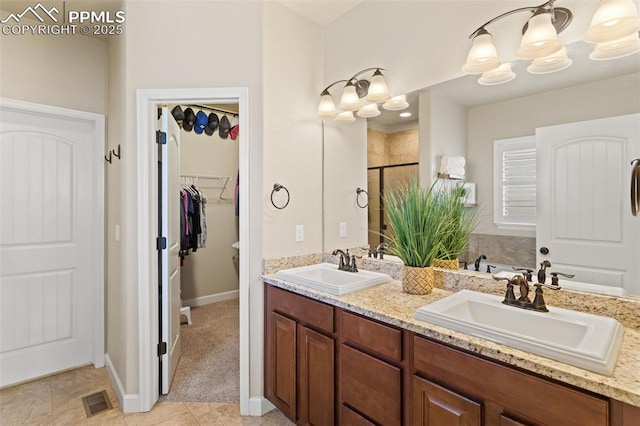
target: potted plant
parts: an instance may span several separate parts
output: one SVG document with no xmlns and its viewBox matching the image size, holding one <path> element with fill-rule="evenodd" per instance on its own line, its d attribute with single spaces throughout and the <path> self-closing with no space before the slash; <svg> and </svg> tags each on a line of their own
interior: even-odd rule
<svg viewBox="0 0 640 426">
<path fill-rule="evenodd" d="M 473 232 L 476 224 L 476 210 L 465 207 L 464 200 L 467 190 L 461 185 L 451 189 L 446 189 L 438 193 L 437 197 L 444 212 L 439 229 L 441 233 L 437 239 L 435 259 L 432 264 L 435 267 L 458 270 L 459 266 L 458 258 L 468 247 L 470 234 Z"/>
<path fill-rule="evenodd" d="M 413 179 L 408 183 L 397 187 L 384 195 L 384 207 L 388 217 L 390 232 L 390 243 L 388 251 L 401 259 L 403 263 L 402 284 L 404 292 L 412 294 L 427 294 L 431 292 L 435 281 L 432 264 L 439 252 L 439 239 L 442 232 L 441 227 L 444 207 L 440 201 L 432 186 L 427 189 L 421 188 L 417 179 Z"/>
</svg>

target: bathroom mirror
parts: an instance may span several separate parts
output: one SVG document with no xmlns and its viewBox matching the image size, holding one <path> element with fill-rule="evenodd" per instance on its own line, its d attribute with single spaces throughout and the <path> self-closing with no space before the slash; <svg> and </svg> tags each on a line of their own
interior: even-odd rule
<svg viewBox="0 0 640 426">
<path fill-rule="evenodd" d="M 518 61 L 512 65 L 517 76 L 512 82 L 497 86 L 482 86 L 477 83 L 478 76 L 468 75 L 450 80 L 437 85 L 421 89 L 409 95 L 415 103 L 418 98 L 427 94 L 447 99 L 458 104 L 463 108 L 477 112 L 482 106 L 521 99 L 525 102 L 529 99 L 533 101 L 551 92 L 557 97 L 579 95 L 582 87 L 591 94 L 584 99 L 599 99 L 582 109 L 586 111 L 565 111 L 563 101 L 544 103 L 544 111 L 531 112 L 530 128 L 515 127 L 508 114 L 496 120 L 499 130 L 495 139 L 525 136 L 534 134 L 535 128 L 552 125 L 626 114 L 640 111 L 640 55 L 606 61 L 593 61 L 587 57 L 593 46 L 578 42 L 566 47 L 573 62 L 572 66 L 564 71 L 546 75 L 533 75 L 526 72 L 527 62 Z M 532 241 L 527 247 L 530 257 L 535 260 L 535 230 L 498 229 L 493 223 L 493 210 L 492 203 L 493 193 L 492 146 L 473 147 L 473 135 L 468 135 L 469 141 L 465 155 L 467 159 L 467 181 L 476 182 L 480 216 L 479 225 L 475 233 L 508 237 L 515 241 Z M 325 203 L 325 221 L 328 216 L 335 217 L 338 209 L 362 210 L 355 205 L 355 188 L 363 185 L 366 178 L 363 172 L 355 177 L 351 184 L 341 180 L 341 186 L 353 187 L 354 204 L 344 203 L 340 206 Z M 366 160 L 353 157 L 350 162 L 343 154 L 340 158 L 341 166 L 332 162 L 331 156 L 327 157 L 324 165 L 325 175 L 333 173 L 348 162 L 366 168 Z M 325 222 L 325 250 L 330 250 L 340 245 L 340 241 L 335 238 L 334 226 Z M 340 127 L 352 126 L 346 132 L 367 132 L 362 118 L 355 123 L 347 124 L 329 124 L 341 132 Z M 614 87 L 616 95 L 624 91 L 626 102 L 619 102 L 607 92 L 607 87 Z M 358 235 L 360 240 L 351 246 L 370 244 L 366 230 Z M 363 223 L 369 223 L 369 211 L 356 217 L 363 221 L 355 227 L 368 228 Z M 382 116 L 376 119 L 370 119 L 369 128 L 380 128 L 375 124 Z M 420 161 L 420 171 L 424 174 L 424 161 Z M 367 155 L 358 153 L 350 147 L 353 155 Z M 432 166 L 440 159 L 431 158 Z M 598 87 L 596 82 L 607 82 Z M 460 126 L 467 126 L 467 119 Z M 433 167 L 428 171 L 438 172 Z M 561 108 L 556 113 L 553 108 Z"/>
</svg>

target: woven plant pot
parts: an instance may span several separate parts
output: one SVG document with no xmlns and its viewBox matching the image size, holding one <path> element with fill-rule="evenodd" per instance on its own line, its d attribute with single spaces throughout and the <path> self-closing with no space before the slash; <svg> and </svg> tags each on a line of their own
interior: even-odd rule
<svg viewBox="0 0 640 426">
<path fill-rule="evenodd" d="M 404 265 L 403 267 L 402 280 L 402 287 L 404 292 L 411 294 L 422 295 L 431 293 L 434 286 L 435 279 L 434 274 L 433 267 L 412 267 Z"/>
<path fill-rule="evenodd" d="M 434 259 L 431 266 L 446 269 L 454 270 L 458 270 L 459 268 L 459 260 L 457 259 L 450 260 L 444 259 Z"/>
</svg>

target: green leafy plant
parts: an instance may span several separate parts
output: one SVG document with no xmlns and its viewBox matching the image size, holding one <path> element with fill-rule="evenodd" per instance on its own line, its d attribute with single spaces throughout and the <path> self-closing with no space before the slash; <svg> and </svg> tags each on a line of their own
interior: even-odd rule
<svg viewBox="0 0 640 426">
<path fill-rule="evenodd" d="M 464 200 L 467 190 L 460 185 L 451 190 L 446 190 L 438 194 L 439 203 L 442 207 L 444 213 L 439 229 L 441 232 L 437 240 L 435 257 L 438 259 L 453 260 L 458 258 L 468 247 L 470 235 L 476 227 L 476 210 L 465 207 Z"/>
<path fill-rule="evenodd" d="M 407 266 L 418 267 L 429 267 L 434 259 L 454 260 L 467 248 L 469 237 L 475 226 L 475 214 L 464 206 L 463 200 L 466 190 L 460 186 L 450 190 L 437 190 L 437 182 L 429 188 L 421 188 L 417 179 L 412 179 L 409 183 L 401 185 L 385 194 L 384 203 L 389 221 L 390 234 L 389 238 L 390 242 L 389 253 L 399 257 Z"/>
</svg>

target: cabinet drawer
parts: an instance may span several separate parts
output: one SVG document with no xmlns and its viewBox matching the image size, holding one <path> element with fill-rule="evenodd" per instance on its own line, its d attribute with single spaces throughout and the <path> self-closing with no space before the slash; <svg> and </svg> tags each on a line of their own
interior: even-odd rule
<svg viewBox="0 0 640 426">
<path fill-rule="evenodd" d="M 484 401 L 493 401 L 515 414 L 519 414 L 537 423 L 568 426 L 597 426 L 608 425 L 609 409 L 608 400 L 524 372 L 483 359 L 426 339 L 414 336 L 414 365 L 416 371 L 469 395 L 476 395 Z M 540 401 L 544 401 L 544 406 L 541 410 Z"/>
<path fill-rule="evenodd" d="M 361 346 L 388 358 L 399 362 L 402 360 L 401 349 L 401 331 L 397 329 L 387 326 L 342 310 L 340 310 L 340 320 L 341 334 L 344 339 Z"/>
<path fill-rule="evenodd" d="M 343 344 L 340 349 L 340 375 L 341 403 L 345 403 L 363 413 L 376 422 L 386 426 L 401 425 L 401 373 L 400 369 Z"/>
<path fill-rule="evenodd" d="M 361 416 L 357 413 L 349 408 L 341 404 L 341 424 L 345 426 L 376 426 L 365 418 Z"/>
<path fill-rule="evenodd" d="M 333 307 L 323 303 L 268 285 L 267 284 L 268 309 L 275 311 L 294 318 L 303 324 L 307 324 L 333 334 L 334 328 Z"/>
</svg>

